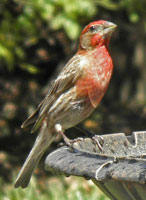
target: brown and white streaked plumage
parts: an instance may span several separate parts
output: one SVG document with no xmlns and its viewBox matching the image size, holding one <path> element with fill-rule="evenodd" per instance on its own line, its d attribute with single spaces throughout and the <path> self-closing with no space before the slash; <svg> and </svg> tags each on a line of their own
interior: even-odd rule
<svg viewBox="0 0 146 200">
<path fill-rule="evenodd" d="M 77 52 L 69 61 L 63 69 L 57 78 L 54 82 L 49 92 L 33 114 L 23 123 L 22 127 L 24 128 L 33 123 L 32 133 L 40 128 L 40 131 L 35 143 L 18 176 L 15 183 L 15 188 L 20 186 L 24 188 L 28 185 L 33 171 L 37 165 L 46 150 L 52 142 L 59 131 L 63 136 L 63 131 L 78 124 L 89 116 L 97 106 L 101 100 L 105 93 L 109 83 L 111 76 L 113 68 L 112 60 L 110 56 L 108 51 L 108 47 L 110 39 L 112 33 L 115 29 L 116 25 L 110 22 L 102 20 L 92 22 L 84 28 L 81 34 L 79 48 Z"/>
</svg>

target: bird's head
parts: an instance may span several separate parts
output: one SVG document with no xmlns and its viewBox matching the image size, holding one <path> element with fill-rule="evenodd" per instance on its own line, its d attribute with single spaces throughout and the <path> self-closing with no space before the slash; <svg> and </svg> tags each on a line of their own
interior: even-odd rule
<svg viewBox="0 0 146 200">
<path fill-rule="evenodd" d="M 86 50 L 91 50 L 97 47 L 97 46 L 101 46 L 103 45 L 108 46 L 112 33 L 114 32 L 117 26 L 117 25 L 111 22 L 106 21 L 102 20 L 100 20 L 92 22 L 85 27 L 82 32 L 80 38 L 80 47 L 78 48 Z"/>
</svg>

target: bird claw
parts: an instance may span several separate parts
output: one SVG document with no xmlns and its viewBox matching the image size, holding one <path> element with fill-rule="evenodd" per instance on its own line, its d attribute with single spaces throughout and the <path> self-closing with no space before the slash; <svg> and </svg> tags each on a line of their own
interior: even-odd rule
<svg viewBox="0 0 146 200">
<path fill-rule="evenodd" d="M 83 141 L 83 138 L 79 137 L 81 138 L 71 139 L 70 139 L 66 137 L 64 139 L 65 144 L 70 147 L 73 148 L 73 144 L 77 142 Z"/>
<path fill-rule="evenodd" d="M 61 134 L 66 145 L 72 148 L 73 148 L 73 144 L 76 142 L 82 141 L 84 139 L 80 137 L 81 138 L 72 139 L 72 140 L 67 137 L 64 133 L 62 129 L 62 126 L 60 124 L 56 124 L 55 127 L 56 131 L 60 134 Z"/>
<path fill-rule="evenodd" d="M 56 124 L 55 127 L 56 131 L 60 134 L 61 134 L 63 138 L 66 145 L 72 148 L 73 148 L 73 144 L 76 142 L 84 141 L 83 140 L 83 138 L 79 137 L 81 138 L 72 139 L 72 140 L 67 137 L 64 133 L 62 129 L 62 126 L 60 124 Z M 100 151 L 103 151 L 103 148 L 102 147 L 104 143 L 104 140 L 102 136 L 101 136 L 96 135 L 92 137 L 93 143 L 94 141 L 95 145 L 96 143 Z"/>
<path fill-rule="evenodd" d="M 98 147 L 101 152 L 103 151 L 103 148 L 104 140 L 102 136 L 101 136 L 96 135 L 92 137 L 93 142 L 96 144 L 97 144 Z"/>
<path fill-rule="evenodd" d="M 77 142 L 80 142 L 84 140 L 83 138 L 79 137 L 78 138 L 70 140 L 69 138 L 69 142 L 72 144 L 73 144 Z"/>
</svg>

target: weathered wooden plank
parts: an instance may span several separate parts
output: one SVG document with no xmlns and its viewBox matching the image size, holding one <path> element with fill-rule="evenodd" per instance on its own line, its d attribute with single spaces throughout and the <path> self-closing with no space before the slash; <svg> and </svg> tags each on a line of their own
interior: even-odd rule
<svg viewBox="0 0 146 200">
<path fill-rule="evenodd" d="M 104 141 L 103 147 L 103 151 L 101 152 L 98 147 L 96 143 L 90 138 L 86 138 L 81 141 L 77 142 L 73 144 L 74 149 L 69 148 L 64 146 L 51 153 L 46 159 L 45 164 L 47 170 L 53 170 L 58 171 L 67 175 L 72 175 L 81 176 L 90 179 L 107 194 L 113 199 L 122 200 L 131 200 L 135 199 L 140 200 L 146 200 L 146 131 L 142 132 L 135 132 L 130 136 L 126 137 L 124 133 L 113 134 L 107 135 L 103 135 Z"/>
</svg>

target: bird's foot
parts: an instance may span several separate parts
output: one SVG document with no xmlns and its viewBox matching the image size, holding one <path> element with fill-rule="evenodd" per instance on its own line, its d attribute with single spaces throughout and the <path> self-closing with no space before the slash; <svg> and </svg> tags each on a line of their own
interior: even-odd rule
<svg viewBox="0 0 146 200">
<path fill-rule="evenodd" d="M 102 136 L 101 136 L 96 135 L 92 137 L 93 143 L 94 141 L 95 145 L 96 143 L 100 151 L 103 151 L 103 148 L 104 140 Z"/>
<path fill-rule="evenodd" d="M 61 136 L 62 136 L 64 141 L 66 145 L 72 148 L 73 148 L 73 144 L 76 142 L 82 141 L 83 139 L 84 138 L 70 139 L 64 134 L 64 133 L 62 129 L 62 126 L 60 124 L 56 124 L 55 127 L 57 133 L 61 134 Z"/>
<path fill-rule="evenodd" d="M 65 144 L 70 147 L 74 149 L 73 144 L 77 142 L 83 141 L 83 138 L 70 139 L 65 136 L 65 138 L 63 137 Z"/>
<path fill-rule="evenodd" d="M 72 145 L 77 142 L 79 142 L 85 140 L 81 137 L 79 137 L 75 139 L 70 140 L 72 139 L 69 139 L 69 141 L 71 144 Z"/>
</svg>

